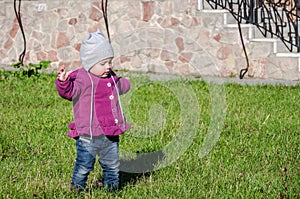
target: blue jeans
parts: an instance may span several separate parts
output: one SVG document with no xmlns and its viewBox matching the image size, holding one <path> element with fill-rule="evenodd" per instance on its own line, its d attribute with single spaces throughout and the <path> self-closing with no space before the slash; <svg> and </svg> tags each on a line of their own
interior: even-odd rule
<svg viewBox="0 0 300 199">
<path fill-rule="evenodd" d="M 119 187 L 119 169 L 120 163 L 118 153 L 118 142 L 109 140 L 106 136 L 103 135 L 92 139 L 91 141 L 87 136 L 86 140 L 80 139 L 76 139 L 76 146 L 77 154 L 75 166 L 73 171 L 72 180 L 70 185 L 72 189 L 76 189 L 78 191 L 85 189 L 89 173 L 94 169 L 94 165 L 97 154 L 99 157 L 99 162 L 102 168 L 103 172 L 104 180 L 103 184 L 111 191 L 117 190 Z"/>
</svg>

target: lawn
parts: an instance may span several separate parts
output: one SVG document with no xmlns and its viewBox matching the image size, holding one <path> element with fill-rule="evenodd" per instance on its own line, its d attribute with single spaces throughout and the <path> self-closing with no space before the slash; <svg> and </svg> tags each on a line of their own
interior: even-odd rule
<svg viewBox="0 0 300 199">
<path fill-rule="evenodd" d="M 72 119 L 72 103 L 59 97 L 54 84 L 55 75 L 42 75 L 38 77 L 26 78 L 9 77 L 0 81 L 1 96 L 0 101 L 0 161 L 1 175 L 0 198 L 171 198 L 300 198 L 300 119 L 299 86 L 267 85 L 252 86 L 232 84 L 218 85 L 199 80 L 173 79 L 153 79 L 140 75 L 124 74 L 131 77 L 132 90 L 122 97 L 122 103 L 128 122 L 132 125 L 131 129 L 120 137 L 121 175 L 122 189 L 117 193 L 109 193 L 98 187 L 97 182 L 102 178 L 101 167 L 96 163 L 95 170 L 89 175 L 88 186 L 89 190 L 79 196 L 70 194 L 69 187 L 75 156 L 75 142 L 66 136 L 68 124 Z"/>
</svg>

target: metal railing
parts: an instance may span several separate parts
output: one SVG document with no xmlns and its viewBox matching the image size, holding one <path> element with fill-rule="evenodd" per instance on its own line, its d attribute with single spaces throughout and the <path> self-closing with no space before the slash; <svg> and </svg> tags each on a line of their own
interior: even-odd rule
<svg viewBox="0 0 300 199">
<path fill-rule="evenodd" d="M 246 23 L 255 25 L 265 38 L 272 38 L 276 37 L 280 39 L 288 49 L 291 52 L 300 52 L 299 26 L 300 18 L 300 0 L 205 0 L 210 5 L 212 9 L 225 9 L 229 11 L 237 21 L 239 23 Z"/>
</svg>

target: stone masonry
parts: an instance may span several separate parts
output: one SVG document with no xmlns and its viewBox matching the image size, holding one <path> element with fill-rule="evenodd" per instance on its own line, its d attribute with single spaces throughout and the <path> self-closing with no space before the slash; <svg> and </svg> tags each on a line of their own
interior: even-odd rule
<svg viewBox="0 0 300 199">
<path fill-rule="evenodd" d="M 173 74 L 193 76 L 197 77 L 206 76 L 229 77 L 238 76 L 240 69 L 247 67 L 237 28 L 224 28 L 222 15 L 197 11 L 197 0 L 159 0 L 155 1 L 131 0 L 109 0 L 108 5 L 108 16 L 111 39 L 115 52 L 114 69 L 138 72 L 151 72 L 163 74 Z M 22 20 L 27 43 L 27 49 L 25 59 L 25 64 L 32 63 L 37 63 L 42 60 L 51 60 L 51 68 L 55 70 L 63 65 L 69 70 L 81 67 L 79 52 L 81 42 L 87 32 L 96 30 L 98 27 L 106 36 L 106 30 L 101 7 L 101 1 L 73 0 L 34 0 L 30 1 L 22 1 L 21 8 Z M 273 53 L 272 44 L 266 43 L 250 42 L 247 36 L 247 31 L 243 28 L 243 34 L 250 62 L 250 66 L 247 78 L 279 79 L 286 80 L 300 80 L 300 75 L 297 59 L 276 57 Z M 0 36 L 0 66 L 6 66 L 17 62 L 19 55 L 23 50 L 24 41 L 14 12 L 13 1 L 2 1 L 0 3 L 0 25 L 1 29 Z"/>
</svg>

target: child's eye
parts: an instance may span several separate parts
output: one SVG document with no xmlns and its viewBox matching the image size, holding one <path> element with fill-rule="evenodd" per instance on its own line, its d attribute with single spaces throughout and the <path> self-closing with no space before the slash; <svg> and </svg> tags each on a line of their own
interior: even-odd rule
<svg viewBox="0 0 300 199">
<path fill-rule="evenodd" d="M 112 61 L 107 61 L 105 62 L 100 62 L 100 65 L 103 66 L 108 65 L 106 64 L 111 65 L 112 65 Z"/>
</svg>

